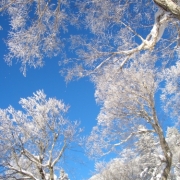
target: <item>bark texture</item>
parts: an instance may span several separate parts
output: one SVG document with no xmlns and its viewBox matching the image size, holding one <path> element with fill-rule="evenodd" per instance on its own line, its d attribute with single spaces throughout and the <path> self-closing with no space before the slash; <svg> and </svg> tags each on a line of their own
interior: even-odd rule
<svg viewBox="0 0 180 180">
<path fill-rule="evenodd" d="M 177 2 L 178 1 L 166 0 L 154 0 L 155 3 L 163 9 L 168 12 L 169 12 L 175 17 L 180 20 L 180 7 Z"/>
</svg>

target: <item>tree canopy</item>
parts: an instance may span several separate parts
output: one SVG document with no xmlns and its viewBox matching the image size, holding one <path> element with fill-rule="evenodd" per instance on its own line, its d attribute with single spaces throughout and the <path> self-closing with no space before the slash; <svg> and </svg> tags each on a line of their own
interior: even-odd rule
<svg viewBox="0 0 180 180">
<path fill-rule="evenodd" d="M 79 36 L 71 34 L 70 37 L 71 48 L 76 51 L 78 58 L 73 58 L 73 62 L 74 66 L 73 70 L 68 71 L 67 79 L 77 76 L 87 75 L 99 72 L 102 66 L 113 63 L 118 64 L 119 68 L 123 67 L 129 59 L 134 58 L 133 55 L 139 52 L 149 50 L 153 53 L 157 53 L 161 59 L 171 59 L 179 50 L 179 24 L 180 10 L 179 1 L 165 0 L 143 0 L 139 1 L 111 0 L 84 1 L 78 0 L 71 1 L 65 0 L 24 0 L 11 0 L 3 1 L 0 1 L 0 10 L 3 14 L 7 14 L 9 18 L 9 23 L 11 27 L 6 42 L 9 52 L 4 59 L 10 64 L 14 58 L 22 63 L 21 69 L 25 76 L 27 65 L 35 67 L 43 66 L 43 58 L 47 56 L 52 57 L 64 52 L 63 48 L 67 43 L 67 39 L 68 29 L 72 26 L 76 29 L 81 27 L 88 30 L 86 37 L 81 34 Z M 67 60 L 63 55 L 63 59 Z M 83 71 L 80 73 L 76 72 Z M 70 63 L 71 61 L 68 57 Z"/>
<path fill-rule="evenodd" d="M 163 180 L 180 178 L 179 174 L 180 162 L 178 149 L 179 145 L 178 139 L 179 135 L 179 95 L 180 89 L 179 76 L 180 72 L 179 68 L 180 22 L 180 0 L 175 0 L 66 0 L 0 0 L 0 12 L 9 17 L 10 28 L 6 42 L 9 51 L 4 60 L 11 65 L 14 58 L 21 63 L 21 70 L 25 76 L 28 67 L 43 67 L 45 57 L 61 56 L 60 65 L 60 71 L 67 81 L 88 76 L 95 86 L 95 98 L 102 108 L 97 118 L 97 122 L 86 142 L 87 151 L 90 156 L 103 156 L 113 152 L 120 154 L 120 158 L 111 161 L 105 169 L 99 171 L 103 177 L 107 175 L 109 179 L 117 177 L 117 171 L 110 170 L 117 165 L 121 167 L 126 166 L 129 172 L 123 170 L 118 172 L 128 179 L 138 179 Z M 54 178 L 53 168 L 60 158 L 68 142 L 72 141 L 75 134 L 76 124 L 73 125 L 58 115 L 66 111 L 65 105 L 61 102 L 53 99 L 45 100 L 44 92 L 38 91 L 34 96 L 20 101 L 27 113 L 16 111 L 11 107 L 5 110 L 1 110 L 2 135 L 3 157 L 11 157 L 2 162 L 3 166 L 9 168 L 8 174 L 10 178 L 15 173 L 37 179 L 41 176 L 42 179 L 48 176 L 52 179 Z M 55 147 L 56 137 L 61 131 L 62 138 L 66 140 L 60 147 L 60 153 L 53 160 L 52 151 Z M 47 147 L 50 154 L 41 162 L 42 147 Z M 33 142 L 39 153 L 38 157 L 30 152 L 27 146 L 33 146 Z M 49 134 L 53 135 L 47 138 L 47 143 L 40 146 L 32 138 L 37 137 L 39 143 Z M 30 163 L 28 167 L 21 167 L 21 160 Z M 29 129 L 37 124 L 37 133 Z M 37 177 L 31 171 L 35 167 L 37 167 Z M 168 128 L 167 118 L 173 128 Z M 13 138 L 17 142 L 18 148 L 13 143 Z M 132 154 L 131 159 L 127 159 L 128 153 Z M 130 167 L 134 162 L 138 167 Z M 55 128 L 65 128 L 63 131 Z M 130 148 L 128 142 L 132 142 Z M 30 132 L 29 139 L 26 138 Z M 28 128 L 24 126 L 28 123 Z M 8 131 L 4 132 L 7 127 Z M 29 169 L 30 173 L 26 174 Z"/>
<path fill-rule="evenodd" d="M 79 133 L 80 133 L 77 122 L 71 122 L 65 118 L 65 114 L 69 108 L 63 102 L 52 98 L 47 99 L 43 91 L 38 91 L 31 96 L 33 97 L 23 98 L 19 101 L 24 111 L 17 111 L 11 106 L 6 109 L 0 109 L 0 126 L 1 124 L 0 133 L 0 148 L 1 152 L 0 159 L 0 164 L 4 171 L 0 175 L 0 179 L 27 179 L 40 180 L 38 179 L 46 180 L 44 179 L 54 180 L 58 179 L 57 175 L 57 171 L 62 171 L 60 175 L 61 179 L 65 180 L 65 174 L 67 180 L 69 179 L 66 173 L 61 169 L 63 164 L 63 157 L 64 153 L 79 144 Z"/>
</svg>

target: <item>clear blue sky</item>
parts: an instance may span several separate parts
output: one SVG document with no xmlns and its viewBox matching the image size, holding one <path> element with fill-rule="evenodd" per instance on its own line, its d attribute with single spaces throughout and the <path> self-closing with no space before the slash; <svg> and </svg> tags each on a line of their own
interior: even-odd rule
<svg viewBox="0 0 180 180">
<path fill-rule="evenodd" d="M 77 120 L 81 121 L 81 127 L 85 128 L 83 135 L 88 135 L 93 127 L 96 123 L 96 118 L 100 108 L 96 105 L 94 97 L 94 85 L 86 78 L 66 84 L 63 77 L 59 73 L 60 68 L 58 65 L 59 57 L 54 58 L 50 59 L 45 59 L 45 67 L 37 69 L 29 68 L 26 77 L 23 76 L 19 69 L 21 65 L 14 60 L 12 67 L 7 65 L 4 60 L 4 56 L 8 51 L 6 46 L 2 39 L 7 39 L 8 24 L 8 20 L 6 16 L 0 16 L 0 23 L 3 28 L 0 32 L 0 108 L 4 109 L 11 105 L 16 109 L 20 110 L 20 106 L 18 103 L 21 98 L 25 98 L 32 95 L 33 92 L 43 89 L 48 97 L 55 97 L 58 99 L 63 99 L 64 103 L 70 105 L 69 114 L 68 112 L 67 117 L 71 120 Z M 94 167 L 94 163 L 84 156 L 83 157 L 83 153 L 77 153 L 77 155 L 73 154 L 76 158 L 80 157 L 80 161 L 84 161 L 86 165 L 81 165 L 81 163 L 73 164 L 75 163 L 69 164 L 68 160 L 66 168 L 71 180 L 76 179 L 80 180 L 82 179 L 86 179 L 91 176 L 91 172 L 93 171 Z M 69 172 L 72 171 L 72 174 Z"/>
</svg>

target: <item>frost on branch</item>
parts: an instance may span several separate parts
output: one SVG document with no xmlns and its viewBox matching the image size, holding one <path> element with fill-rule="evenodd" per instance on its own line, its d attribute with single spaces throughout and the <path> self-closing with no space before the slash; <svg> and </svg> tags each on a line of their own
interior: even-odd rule
<svg viewBox="0 0 180 180">
<path fill-rule="evenodd" d="M 66 75 L 68 81 L 74 77 L 80 78 L 84 76 L 90 76 L 93 74 L 98 74 L 103 73 L 103 68 L 111 64 L 119 66 L 119 69 L 125 68 L 131 60 L 138 61 L 138 57 L 137 54 L 148 51 L 159 56 L 158 60 L 164 63 L 166 63 L 173 58 L 177 59 L 176 53 L 179 53 L 179 20 L 170 9 L 164 10 L 161 6 L 157 5 L 157 2 L 162 0 L 150 1 L 145 0 L 141 1 L 124 1 L 101 0 L 97 1 L 86 1 L 83 3 L 79 3 L 80 12 L 85 16 L 85 25 L 89 28 L 91 35 L 87 39 L 83 37 L 71 36 L 72 46 L 71 48 L 77 53 L 78 57 L 71 60 L 74 68 L 70 69 L 65 68 Z M 162 1 L 162 2 L 170 3 L 174 1 Z M 77 43 L 74 43 L 75 39 Z"/>
<path fill-rule="evenodd" d="M 65 14 L 64 9 L 67 4 L 66 0 L 62 1 L 58 0 L 54 2 L 44 0 L 42 1 L 37 1 L 21 0 L 13 1 L 7 0 L 7 2 L 3 4 L 3 2 L 0 4 L 4 10 L 8 15 L 10 20 L 9 23 L 11 28 L 8 35 L 7 44 L 9 50 L 9 54 L 5 58 L 6 62 L 10 64 L 12 63 L 12 59 L 16 59 L 21 62 L 22 66 L 21 65 L 21 70 L 25 76 L 26 74 L 26 67 L 29 66 L 34 68 L 43 66 L 43 58 L 56 56 L 60 51 L 63 45 L 61 38 L 60 31 L 66 29 L 64 24 L 66 20 L 67 16 Z"/>
<path fill-rule="evenodd" d="M 179 127 L 180 121 L 179 116 L 180 108 L 179 110 L 180 92 L 180 64 L 179 60 L 176 64 L 164 70 L 165 82 L 165 86 L 162 90 L 163 94 L 162 92 L 161 98 L 165 105 L 164 106 L 165 111 L 168 113 L 170 113 L 171 117 L 175 118 L 176 120 L 176 125 L 178 125 Z"/>
<path fill-rule="evenodd" d="M 118 65 L 110 64 L 103 67 L 102 74 L 95 74 L 91 76 L 96 86 L 96 90 L 95 94 L 97 101 L 101 106 L 101 110 L 97 118 L 98 122 L 97 126 L 93 128 L 92 132 L 87 141 L 87 147 L 91 155 L 98 155 L 102 156 L 114 152 L 118 153 L 123 147 L 127 147 L 131 142 L 132 149 L 138 143 L 139 139 L 143 138 L 145 139 L 143 145 L 149 145 L 151 160 L 145 160 L 143 165 L 147 164 L 142 171 L 145 176 L 145 168 L 149 167 L 148 163 L 150 163 L 154 158 L 154 165 L 148 171 L 149 176 L 153 177 L 160 176 L 165 179 L 168 177 L 171 169 L 172 161 L 172 152 L 165 138 L 163 130 L 161 126 L 159 117 L 157 113 L 156 99 L 159 94 L 162 84 L 164 81 L 164 73 L 155 64 L 152 59 L 156 60 L 156 56 L 152 57 L 150 53 L 144 53 L 137 56 L 139 57 L 138 61 L 132 61 L 127 67 L 120 70 L 119 69 Z M 154 142 L 147 138 L 149 133 L 155 137 L 157 137 Z M 151 146 L 155 148 L 158 146 L 159 152 L 155 152 Z M 144 157 L 148 156 L 147 150 L 144 153 Z M 162 106 L 157 107 L 163 110 Z M 137 147 L 141 148 L 141 143 Z M 141 154 L 144 150 L 140 150 Z"/>
<path fill-rule="evenodd" d="M 144 180 L 162 180 L 162 169 L 164 165 L 164 157 L 161 150 L 159 146 L 158 139 L 151 133 L 146 133 L 148 134 L 139 135 L 134 147 L 130 146 L 129 149 L 127 146 L 121 151 L 117 157 L 112 159 L 108 162 L 100 161 L 95 163 L 95 174 L 88 180 L 105 180 L 120 179 L 124 180 L 128 179 L 139 180 L 139 179 Z M 177 180 L 180 178 L 179 163 L 179 148 L 177 144 L 179 137 L 179 131 L 175 128 L 168 128 L 166 138 L 167 141 L 173 154 L 173 158 L 171 170 L 169 175 L 168 180 Z"/>
<path fill-rule="evenodd" d="M 96 174 L 92 176 L 89 180 L 111 180 L 120 179 L 124 180 L 129 179 L 138 180 L 139 176 L 138 177 L 139 166 L 138 161 L 137 161 L 133 159 L 127 162 L 125 162 L 120 158 L 116 158 L 112 160 L 108 163 L 102 162 L 95 163 L 97 164 L 94 166 L 98 167 L 96 170 Z"/>
<path fill-rule="evenodd" d="M 99 72 L 101 66 L 112 63 L 112 59 L 116 58 L 121 69 L 135 53 L 147 50 L 155 52 L 162 56 L 170 56 L 169 51 L 179 51 L 174 47 L 178 46 L 179 40 L 179 2 L 159 0 L 153 1 L 146 0 L 138 1 L 139 0 L 132 1 L 116 0 L 118 1 L 108 0 L 103 0 L 93 1 L 85 0 L 82 2 L 78 0 L 73 1 L 63 0 L 64 1 L 56 0 L 35 0 L 31 1 L 27 0 L 8 0 L 0 2 L 0 12 L 5 13 L 9 16 L 9 23 L 11 27 L 8 35 L 7 44 L 10 53 L 6 56 L 6 60 L 10 65 L 15 57 L 22 65 L 21 69 L 25 76 L 27 66 L 31 66 L 35 68 L 43 66 L 45 57 L 52 57 L 62 52 L 62 47 L 70 42 L 72 49 L 77 52 L 78 58 L 75 55 L 72 59 L 68 57 L 65 61 L 69 63 L 73 62 L 73 69 L 68 72 L 68 76 L 72 75 L 80 77 Z M 73 40 L 67 41 L 68 34 L 64 35 L 68 28 L 72 29 L 70 25 L 75 25 L 75 28 L 82 28 L 80 32 L 81 41 L 74 43 Z M 79 67 L 82 67 L 82 72 L 77 73 Z M 85 41 L 83 36 L 86 32 L 87 41 Z M 68 56 L 68 52 L 64 53 Z M 74 36 L 76 40 L 77 35 Z"/>
<path fill-rule="evenodd" d="M 64 153 L 71 149 L 73 144 L 74 148 L 76 143 L 78 144 L 79 135 L 77 131 L 78 131 L 78 123 L 68 121 L 65 117 L 66 112 L 68 111 L 68 107 L 62 101 L 52 98 L 47 98 L 43 91 L 38 91 L 31 96 L 33 97 L 23 98 L 19 101 L 24 111 L 17 111 L 11 106 L 6 109 L 0 109 L 0 148 L 1 152 L 0 157 L 0 165 L 4 167 L 4 172 L 0 173 L 0 178 L 8 179 L 10 178 L 33 179 L 35 180 L 48 178 L 50 180 L 54 180 L 59 174 L 62 164 L 62 160 Z"/>
</svg>

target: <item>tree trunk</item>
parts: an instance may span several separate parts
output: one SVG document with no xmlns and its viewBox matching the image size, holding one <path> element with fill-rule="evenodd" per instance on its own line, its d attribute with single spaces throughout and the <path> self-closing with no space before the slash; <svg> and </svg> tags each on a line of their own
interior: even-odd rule
<svg viewBox="0 0 180 180">
<path fill-rule="evenodd" d="M 41 178 L 43 180 L 45 180 L 45 175 L 43 171 L 42 167 L 37 168 L 39 169 L 39 174 L 40 172 Z"/>
<path fill-rule="evenodd" d="M 171 169 L 172 161 L 172 153 L 167 142 L 166 142 L 162 129 L 159 124 L 158 119 L 156 115 L 156 111 L 154 107 L 155 107 L 153 103 L 153 117 L 154 123 L 152 123 L 152 125 L 155 131 L 158 135 L 159 141 L 160 141 L 160 145 L 164 155 L 165 159 L 165 169 L 164 167 L 163 171 L 161 175 L 162 175 L 162 180 L 167 180 Z"/>
<path fill-rule="evenodd" d="M 50 169 L 50 179 L 49 177 L 50 180 L 54 180 L 54 172 L 53 167 L 48 168 Z"/>
<path fill-rule="evenodd" d="M 165 168 L 163 170 L 162 176 L 162 180 L 167 180 L 171 169 L 172 161 L 172 154 L 167 142 L 166 141 L 163 134 L 161 127 L 160 128 L 159 124 L 154 124 L 154 128 L 156 131 L 158 135 L 160 142 L 161 148 L 162 148 L 165 159 L 165 164 L 166 162 Z"/>
</svg>

